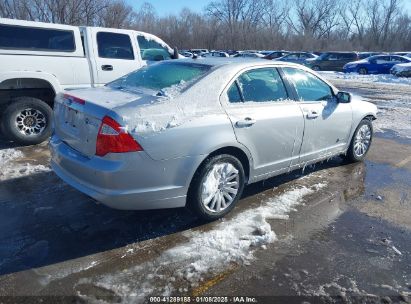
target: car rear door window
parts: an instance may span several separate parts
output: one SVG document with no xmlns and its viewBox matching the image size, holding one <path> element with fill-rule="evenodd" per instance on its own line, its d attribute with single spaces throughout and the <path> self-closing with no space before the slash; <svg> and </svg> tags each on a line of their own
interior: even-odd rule
<svg viewBox="0 0 411 304">
<path fill-rule="evenodd" d="M 391 62 L 403 63 L 410 62 L 408 61 L 404 58 L 397 56 L 391 56 Z"/>
<path fill-rule="evenodd" d="M 27 50 L 40 51 L 74 52 L 76 48 L 75 45 L 74 35 L 73 31 L 65 30 L 42 28 L 8 25 L 0 24 L 0 48 L 5 49 Z"/>
<path fill-rule="evenodd" d="M 390 57 L 388 56 L 379 56 L 381 57 L 377 57 L 375 60 L 376 64 L 385 64 L 390 62 Z"/>
<path fill-rule="evenodd" d="M 242 99 L 241 94 L 239 90 L 237 82 L 235 81 L 230 87 L 228 91 L 227 92 L 228 97 L 229 101 L 229 102 L 234 103 L 242 102 Z"/>
<path fill-rule="evenodd" d="M 134 60 L 134 55 L 132 46 L 131 41 L 129 35 L 125 34 L 114 33 L 106 32 L 98 32 L 97 35 L 98 53 L 100 58 L 107 58 L 129 60 Z"/>
<path fill-rule="evenodd" d="M 237 82 L 244 102 L 263 102 L 282 101 L 288 98 L 287 92 L 283 82 L 278 72 L 275 68 L 264 68 L 260 69 L 256 69 L 245 72 L 237 79 Z M 234 88 L 232 94 L 234 103 L 238 95 L 234 95 Z M 229 99 L 231 100 L 229 94 Z"/>
<path fill-rule="evenodd" d="M 294 86 L 297 92 L 300 101 L 315 101 L 313 102 L 329 100 L 333 95 L 333 93 L 330 86 L 326 83 L 314 75 L 308 72 L 299 69 L 287 67 L 282 69 L 283 70 L 287 78 Z"/>
<path fill-rule="evenodd" d="M 342 53 L 339 56 L 341 61 L 342 60 L 352 60 L 356 59 L 356 55 L 353 53 Z"/>
</svg>

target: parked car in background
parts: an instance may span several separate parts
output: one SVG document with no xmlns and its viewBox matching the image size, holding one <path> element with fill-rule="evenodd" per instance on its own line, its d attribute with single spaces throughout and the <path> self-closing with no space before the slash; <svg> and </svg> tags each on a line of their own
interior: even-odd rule
<svg viewBox="0 0 411 304">
<path fill-rule="evenodd" d="M 232 210 L 242 195 L 244 185 L 253 183 L 339 155 L 351 161 L 360 161 L 364 159 L 371 145 L 373 134 L 372 120 L 376 118 L 377 106 L 339 90 L 311 70 L 303 66 L 285 62 L 268 62 L 264 60 L 242 60 L 205 58 L 162 62 L 143 68 L 107 85 L 103 88 L 76 90 L 57 96 L 55 111 L 55 133 L 50 142 L 52 160 L 51 165 L 55 173 L 69 184 L 106 205 L 118 209 L 149 209 L 189 207 L 201 218 L 211 221 L 220 218 Z M 173 96 L 164 94 L 172 87 Z M 187 85 L 181 87 L 183 79 Z"/>
<path fill-rule="evenodd" d="M 213 51 L 209 53 L 204 55 L 204 57 L 210 57 L 225 58 L 230 57 L 228 53 L 220 51 Z"/>
<path fill-rule="evenodd" d="M 349 62 L 354 61 L 359 59 L 358 53 L 354 52 L 327 52 L 314 59 L 308 59 L 306 63 L 308 67 L 314 70 L 319 71 L 343 71 L 343 66 Z"/>
<path fill-rule="evenodd" d="M 411 58 L 403 56 L 395 55 L 376 55 L 378 56 L 373 56 L 357 61 L 347 63 L 344 67 L 344 73 L 351 73 L 355 72 L 361 74 L 389 74 L 392 67 L 397 64 L 402 63 L 406 63 L 411 62 Z"/>
<path fill-rule="evenodd" d="M 194 54 L 188 51 L 183 51 L 185 50 L 181 51 L 180 50 L 179 54 L 187 58 L 191 58 L 193 55 Z"/>
<path fill-rule="evenodd" d="M 378 55 L 382 55 L 384 53 L 378 52 L 361 52 L 357 55 L 359 55 L 359 59 L 365 59 L 372 56 Z"/>
<path fill-rule="evenodd" d="M 66 89 L 101 86 L 146 65 L 148 62 L 174 58 L 178 58 L 179 54 L 159 38 L 150 34 L 136 31 L 93 27 L 82 27 L 7 19 L 0 19 L 0 121 L 2 133 L 9 139 L 22 144 L 37 144 L 47 139 L 51 133 L 52 111 L 55 95 Z"/>
<path fill-rule="evenodd" d="M 241 52 L 233 56 L 233 58 L 264 58 L 264 56 L 262 54 L 250 52 Z"/>
<path fill-rule="evenodd" d="M 239 51 L 233 50 L 226 50 L 225 52 L 229 54 L 230 57 L 232 57 L 237 54 L 239 53 Z"/>
<path fill-rule="evenodd" d="M 272 51 L 262 50 L 264 51 L 259 51 L 259 53 L 265 56 L 266 56 L 274 52 L 275 51 L 270 50 Z"/>
<path fill-rule="evenodd" d="M 390 71 L 390 73 L 398 77 L 411 77 L 411 63 L 400 63 L 402 64 L 397 64 L 392 67 Z"/>
<path fill-rule="evenodd" d="M 275 59 L 282 57 L 290 53 L 289 51 L 275 51 L 271 53 L 265 56 L 264 55 L 264 59 L 272 60 Z"/>
<path fill-rule="evenodd" d="M 282 57 L 273 60 L 292 62 L 305 65 L 307 61 L 309 59 L 314 59 L 318 57 L 317 55 L 311 53 L 305 52 L 292 52 L 294 53 L 290 53 Z"/>
<path fill-rule="evenodd" d="M 391 54 L 396 55 L 398 55 L 402 56 L 411 57 L 411 52 L 395 52 Z"/>
<path fill-rule="evenodd" d="M 209 53 L 209 50 L 207 49 L 190 49 L 189 52 L 198 56 L 204 56 L 204 55 Z"/>
</svg>

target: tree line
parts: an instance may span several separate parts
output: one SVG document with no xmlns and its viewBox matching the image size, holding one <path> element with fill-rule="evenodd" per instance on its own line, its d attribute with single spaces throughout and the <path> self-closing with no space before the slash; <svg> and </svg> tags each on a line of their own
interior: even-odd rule
<svg viewBox="0 0 411 304">
<path fill-rule="evenodd" d="M 195 48 L 248 50 L 252 49 L 267 50 L 279 49 L 320 51 L 327 50 L 388 51 L 411 51 L 411 15 L 405 11 L 402 0 L 351 0 L 347 1 L 335 0 L 213 0 L 208 3 L 201 12 L 196 12 L 184 7 L 179 14 L 159 16 L 154 7 L 147 1 L 138 8 L 134 8 L 123 0 L 0 0 L 0 17 L 77 25 L 84 25 L 134 29 L 151 33 L 162 38 L 171 45 L 184 49 Z"/>
</svg>

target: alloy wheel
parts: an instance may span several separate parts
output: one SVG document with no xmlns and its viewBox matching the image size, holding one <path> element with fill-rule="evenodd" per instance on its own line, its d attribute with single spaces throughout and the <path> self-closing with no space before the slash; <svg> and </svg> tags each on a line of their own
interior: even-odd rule
<svg viewBox="0 0 411 304">
<path fill-rule="evenodd" d="M 230 163 L 224 162 L 222 163 L 216 163 L 204 178 L 201 187 L 201 202 L 206 210 L 212 213 L 220 213 L 229 207 L 235 199 L 238 193 L 240 185 L 240 178 L 239 171 Z"/>
<path fill-rule="evenodd" d="M 33 135 L 37 135 L 41 133 L 46 129 L 47 123 L 46 116 L 40 111 L 36 109 L 30 108 L 26 108 L 18 113 L 16 117 L 15 122 L 18 131 L 24 135 L 28 136 Z"/>
<path fill-rule="evenodd" d="M 358 130 L 355 137 L 354 144 L 354 151 L 355 155 L 359 158 L 366 154 L 370 146 L 371 140 L 371 128 L 367 125 L 362 125 Z"/>
</svg>

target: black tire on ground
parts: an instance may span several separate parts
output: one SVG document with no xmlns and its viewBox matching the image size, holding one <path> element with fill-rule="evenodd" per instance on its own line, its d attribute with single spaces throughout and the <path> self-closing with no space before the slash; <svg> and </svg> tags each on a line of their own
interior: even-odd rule
<svg viewBox="0 0 411 304">
<path fill-rule="evenodd" d="M 203 220 L 208 221 L 213 221 L 223 217 L 233 209 L 241 197 L 245 183 L 245 175 L 243 167 L 240 161 L 234 156 L 227 154 L 223 154 L 211 157 L 206 160 L 197 171 L 194 176 L 189 189 L 187 199 L 187 206 L 192 212 Z M 228 163 L 234 166 L 238 172 L 239 182 L 238 190 L 231 204 L 225 209 L 219 212 L 212 212 L 206 209 L 202 202 L 202 187 L 204 180 L 215 165 L 222 163 Z"/>
<path fill-rule="evenodd" d="M 360 68 L 358 71 L 359 74 L 364 75 L 368 74 L 368 72 L 366 68 Z"/>
<path fill-rule="evenodd" d="M 359 124 L 356 129 L 352 137 L 350 145 L 345 156 L 345 159 L 349 162 L 359 162 L 363 160 L 366 156 L 372 143 L 373 135 L 373 127 L 372 122 L 369 118 L 364 118 Z M 368 125 L 370 132 L 370 137 L 368 146 L 364 154 L 363 155 L 359 156 L 355 153 L 355 143 L 357 135 L 363 125 Z"/>
<path fill-rule="evenodd" d="M 45 102 L 39 99 L 30 97 L 18 97 L 12 101 L 8 107 L 5 110 L 2 116 L 2 133 L 9 139 L 23 145 L 31 145 L 41 143 L 51 136 L 52 128 L 52 115 L 53 115 L 51 107 Z M 33 118 L 35 127 L 28 131 L 27 126 L 33 126 Z M 20 119 L 25 116 L 25 119 Z"/>
<path fill-rule="evenodd" d="M 312 69 L 312 70 L 316 71 L 320 71 L 322 69 L 320 67 L 316 65 L 317 66 L 313 66 Z"/>
</svg>

